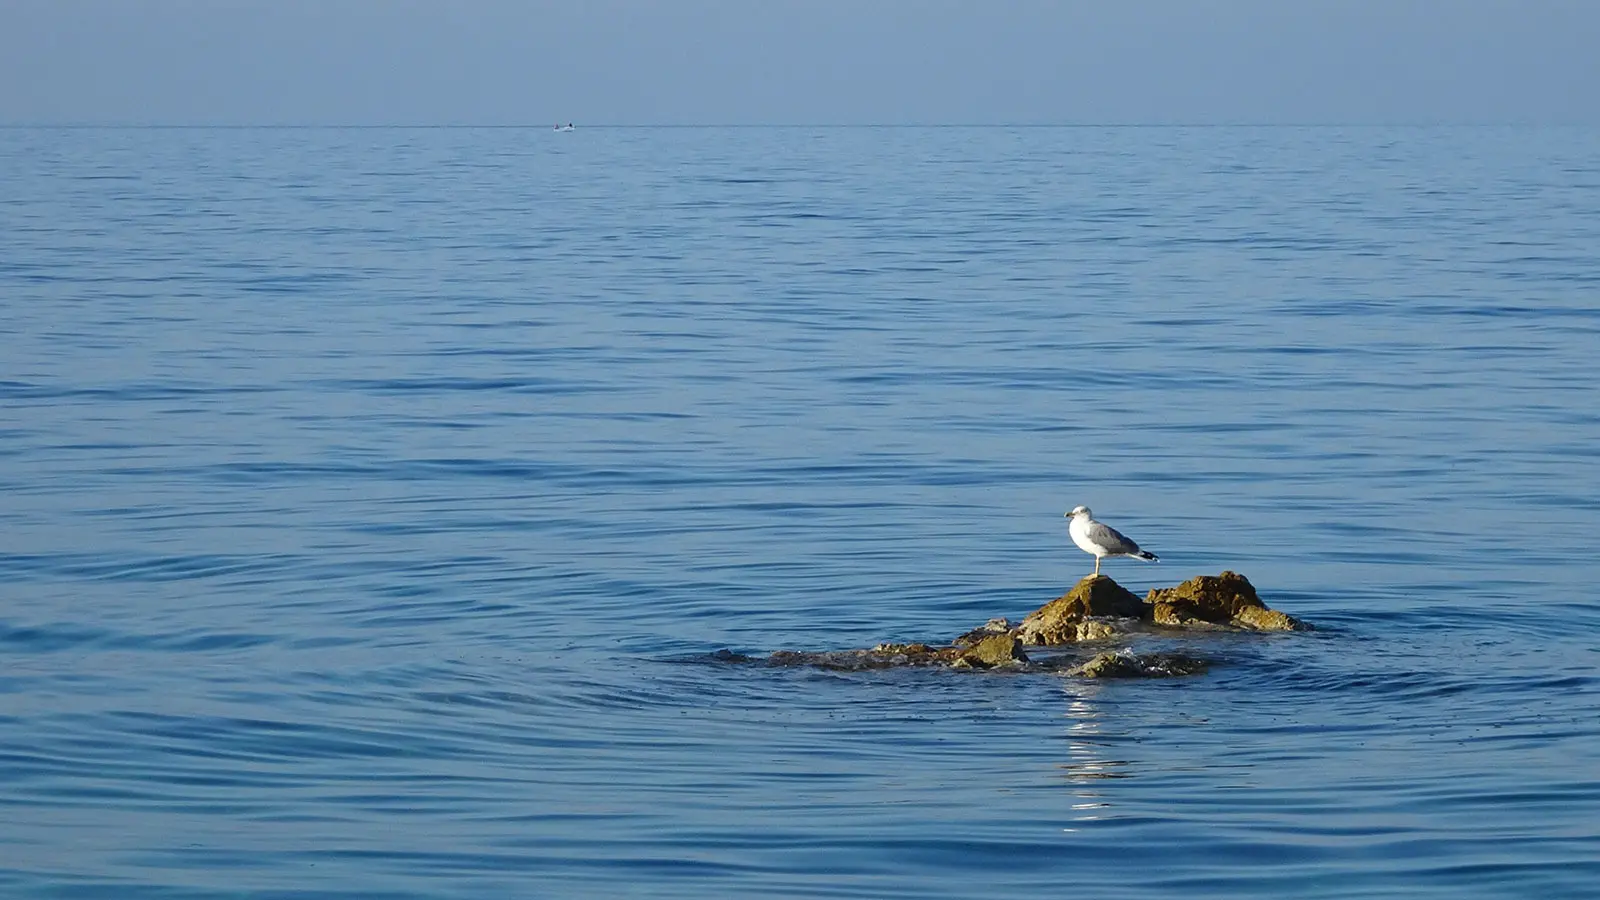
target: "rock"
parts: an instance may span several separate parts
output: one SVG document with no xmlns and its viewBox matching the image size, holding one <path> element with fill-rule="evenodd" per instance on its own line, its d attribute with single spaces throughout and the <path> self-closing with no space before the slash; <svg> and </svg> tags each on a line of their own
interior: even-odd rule
<svg viewBox="0 0 1600 900">
<path fill-rule="evenodd" d="M 1202 628 L 1220 626 L 1229 626 L 1254 630 L 1301 630 L 1307 626 L 1292 617 L 1269 609 L 1258 597 L 1254 588 L 1244 576 L 1231 571 L 1225 571 L 1217 576 L 1203 575 L 1192 578 L 1175 587 L 1152 589 L 1145 599 L 1148 618 L 1157 624 L 1172 627 Z"/>
<path fill-rule="evenodd" d="M 1139 618 L 1146 613 L 1146 608 L 1137 596 L 1123 588 L 1108 576 L 1089 576 L 1082 580 L 1067 594 L 1048 603 L 1024 619 L 1018 630 L 1018 635 L 1025 644 L 1050 646 L 1103 637 L 1111 633 L 1111 626 L 1100 623 L 1103 627 L 1087 629 L 1094 637 L 1080 637 L 1080 626 L 1092 617 L 1112 617 Z"/>
<path fill-rule="evenodd" d="M 935 647 L 921 643 L 896 644 L 884 643 L 867 650 L 821 651 L 804 651 L 782 650 L 773 653 L 764 661 L 767 665 L 777 667 L 805 666 L 842 671 L 856 671 L 911 666 L 950 665 L 961 653 L 961 649 L 952 647 Z"/>
<path fill-rule="evenodd" d="M 1233 622 L 1236 626 L 1261 631 L 1284 631 L 1311 630 L 1311 625 L 1279 611 L 1266 608 L 1244 607 L 1235 614 Z"/>
<path fill-rule="evenodd" d="M 706 657 L 709 661 L 727 663 L 748 663 L 757 661 L 757 658 L 745 654 L 739 653 L 727 648 L 723 648 L 713 652 Z"/>
<path fill-rule="evenodd" d="M 1137 655 L 1127 651 L 1099 653 L 1085 663 L 1067 670 L 1065 674 L 1081 677 L 1098 678 L 1171 677 L 1203 673 L 1209 668 L 1206 660 L 1177 653 L 1161 653 Z"/>
<path fill-rule="evenodd" d="M 779 650 L 774 652 L 767 658 L 766 664 L 777 667 L 814 665 L 828 667 L 827 663 L 834 657 L 838 655 L 824 652 L 812 652 L 788 650 Z"/>
<path fill-rule="evenodd" d="M 1150 622 L 1165 627 L 1201 631 L 1226 631 L 1235 630 L 1229 625 L 1210 622 L 1187 615 L 1186 608 L 1165 604 L 1150 605 Z"/>
<path fill-rule="evenodd" d="M 874 667 L 884 667 L 896 665 L 920 666 L 951 663 L 960 653 L 959 647 L 938 647 L 923 643 L 882 643 L 865 652 L 876 662 L 882 664 Z"/>
<path fill-rule="evenodd" d="M 1207 660 L 1179 653 L 1135 654 L 1127 650 L 1084 657 L 1093 651 L 1087 648 L 1029 657 L 1023 646 L 1046 647 L 1075 645 L 1143 631 L 1149 639 L 1150 625 L 1204 631 L 1250 630 L 1283 631 L 1310 629 L 1309 625 L 1265 606 L 1246 577 L 1226 570 L 1218 576 L 1200 575 L 1172 588 L 1153 589 L 1143 601 L 1106 576 L 1085 577 L 1065 595 L 1046 604 L 1014 627 L 1004 618 L 996 618 L 944 645 L 921 643 L 882 643 L 870 649 L 814 652 L 782 650 L 762 659 L 724 650 L 708 655 L 712 661 L 857 671 L 899 667 L 1002 668 L 1036 672 L 1053 672 L 1084 677 L 1161 677 L 1193 674 L 1207 670 Z"/>
<path fill-rule="evenodd" d="M 1108 639 L 1122 633 L 1109 622 L 1095 619 L 1077 623 L 1076 642 L 1088 642 Z"/>
<path fill-rule="evenodd" d="M 965 651 L 951 663 L 952 667 L 965 668 L 991 668 L 1020 665 L 1028 662 L 1028 658 L 1016 636 L 1009 633 L 997 633 L 986 637 Z"/>
<path fill-rule="evenodd" d="M 959 636 L 952 641 L 953 646 L 968 647 L 973 646 L 987 637 L 997 634 L 1005 634 L 1011 632 L 1013 627 L 1007 618 L 1002 617 L 991 619 L 982 626 Z"/>
<path fill-rule="evenodd" d="M 1085 654 L 1070 652 L 1030 660 L 1016 636 L 997 633 L 970 648 L 938 647 L 920 643 L 882 644 L 868 650 L 824 651 L 820 652 L 778 651 L 763 659 L 731 652 L 710 654 L 696 658 L 718 662 L 788 667 L 807 667 L 833 671 L 858 672 L 904 667 L 944 667 L 967 670 L 1008 670 L 1093 678 L 1150 678 L 1182 676 L 1203 673 L 1209 668 L 1209 660 L 1181 653 L 1165 652 L 1138 654 L 1126 649 L 1095 654 L 1085 660 Z"/>
<path fill-rule="evenodd" d="M 879 643 L 868 652 L 877 654 L 915 656 L 925 656 L 935 652 L 935 648 L 925 643 L 886 643 Z"/>
</svg>

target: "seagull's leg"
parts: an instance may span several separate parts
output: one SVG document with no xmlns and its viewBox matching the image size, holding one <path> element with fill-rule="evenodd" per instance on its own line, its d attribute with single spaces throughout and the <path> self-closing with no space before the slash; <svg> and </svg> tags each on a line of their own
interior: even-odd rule
<svg viewBox="0 0 1600 900">
<path fill-rule="evenodd" d="M 1095 557 L 1095 569 L 1092 577 L 1099 577 L 1099 569 L 1101 557 L 1097 555 Z"/>
</svg>

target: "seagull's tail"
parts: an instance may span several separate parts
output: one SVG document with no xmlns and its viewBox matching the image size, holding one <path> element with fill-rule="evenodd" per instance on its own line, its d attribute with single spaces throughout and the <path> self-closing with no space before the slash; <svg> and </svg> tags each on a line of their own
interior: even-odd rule
<svg viewBox="0 0 1600 900">
<path fill-rule="evenodd" d="M 1145 561 L 1158 562 L 1159 558 L 1155 555 L 1147 551 L 1140 550 L 1137 555 L 1137 558 Z"/>
</svg>

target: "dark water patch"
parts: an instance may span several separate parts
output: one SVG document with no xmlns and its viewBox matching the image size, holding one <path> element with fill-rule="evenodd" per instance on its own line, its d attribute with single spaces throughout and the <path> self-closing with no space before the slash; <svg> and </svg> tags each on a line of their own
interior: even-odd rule
<svg viewBox="0 0 1600 900">
<path fill-rule="evenodd" d="M 520 376 L 513 378 L 462 378 L 458 377 L 366 379 L 348 379 L 318 382 L 306 386 L 311 388 L 336 392 L 347 391 L 376 395 L 397 394 L 401 395 L 464 392 L 498 392 L 542 394 L 582 394 L 613 391 L 615 387 L 597 382 L 582 383 L 565 379 L 531 376 Z"/>
<path fill-rule="evenodd" d="M 9 652 L 28 653 L 46 653 L 79 648 L 106 640 L 113 633 L 106 629 L 67 623 L 26 626 L 0 622 L 0 645 L 8 648 Z"/>
<path fill-rule="evenodd" d="M 84 650 L 109 651 L 125 650 L 158 653 L 212 653 L 252 648 L 276 642 L 275 636 L 262 634 L 215 632 L 194 630 L 165 634 L 140 634 L 66 623 L 39 626 L 19 627 L 0 623 L 0 646 L 10 646 L 15 653 L 49 653 Z"/>
<path fill-rule="evenodd" d="M 292 560 L 268 556 L 260 557 L 209 554 L 167 555 L 95 554 L 63 552 L 44 554 L 0 554 L 0 573 L 15 577 L 36 580 L 80 580 L 114 582 L 166 582 L 264 575 L 294 565 Z"/>
<path fill-rule="evenodd" d="M 0 398 L 22 401 L 45 401 L 74 400 L 100 402 L 143 402 L 270 393 L 277 388 L 252 385 L 157 383 L 124 382 L 105 386 L 86 386 L 10 381 L 0 383 Z"/>
</svg>

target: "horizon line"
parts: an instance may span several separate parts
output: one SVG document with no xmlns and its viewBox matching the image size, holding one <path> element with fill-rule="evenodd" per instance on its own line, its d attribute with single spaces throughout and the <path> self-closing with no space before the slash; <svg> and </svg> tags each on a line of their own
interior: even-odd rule
<svg viewBox="0 0 1600 900">
<path fill-rule="evenodd" d="M 858 128 L 1296 128 L 1469 127 L 1474 128 L 1519 127 L 1596 128 L 1600 123 L 1536 121 L 1353 121 L 1266 122 L 1256 121 L 1218 122 L 969 122 L 841 123 L 809 122 L 731 123 L 642 123 L 600 122 L 584 124 L 582 128 L 625 129 L 744 128 L 820 128 L 835 129 Z M 282 122 L 15 122 L 0 122 L 5 129 L 46 128 L 256 129 L 277 128 L 465 129 L 553 129 L 557 123 L 528 123 Z M 574 119 L 564 123 L 576 126 Z"/>
</svg>

